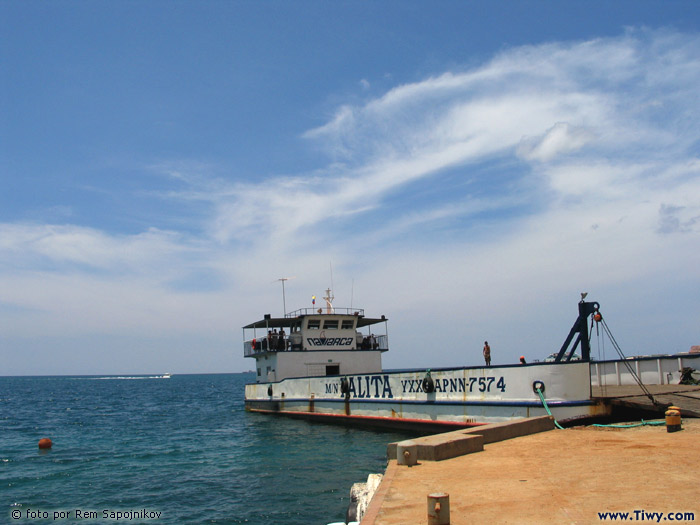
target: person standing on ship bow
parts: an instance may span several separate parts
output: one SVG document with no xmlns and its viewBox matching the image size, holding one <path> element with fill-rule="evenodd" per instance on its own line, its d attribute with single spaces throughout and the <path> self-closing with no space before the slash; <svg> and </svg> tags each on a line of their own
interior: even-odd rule
<svg viewBox="0 0 700 525">
<path fill-rule="evenodd" d="M 486 366 L 490 366 L 491 362 L 491 354 L 490 347 L 488 343 L 488 341 L 485 341 L 483 350 L 483 354 L 485 361 Z"/>
</svg>

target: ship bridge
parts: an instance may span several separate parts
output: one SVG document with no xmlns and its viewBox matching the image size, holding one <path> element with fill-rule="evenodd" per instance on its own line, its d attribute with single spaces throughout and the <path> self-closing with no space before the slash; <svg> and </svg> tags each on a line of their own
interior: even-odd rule
<svg viewBox="0 0 700 525">
<path fill-rule="evenodd" d="M 373 350 L 388 351 L 387 317 L 383 316 L 376 318 L 365 317 L 363 310 L 336 307 L 332 313 L 327 313 L 322 309 L 303 308 L 287 314 L 283 317 L 273 317 L 268 313 L 260 320 L 243 327 L 244 335 L 244 357 L 252 357 L 259 353 L 289 351 L 305 351 L 326 349 L 331 350 Z M 384 323 L 384 334 L 375 334 L 370 327 Z"/>
<path fill-rule="evenodd" d="M 387 320 L 385 316 L 375 318 L 365 317 L 363 309 L 335 308 L 329 302 L 325 308 L 304 308 L 288 313 L 283 317 L 273 317 L 268 313 L 261 319 L 243 327 L 244 355 L 256 359 L 258 382 L 277 381 L 292 377 L 381 372 L 381 353 L 388 351 L 388 341 Z M 383 333 L 374 333 L 378 325 L 383 325 Z"/>
</svg>

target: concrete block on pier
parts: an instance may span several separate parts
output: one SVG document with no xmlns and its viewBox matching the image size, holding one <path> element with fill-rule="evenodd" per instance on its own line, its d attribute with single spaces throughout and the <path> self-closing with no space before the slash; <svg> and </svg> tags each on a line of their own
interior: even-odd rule
<svg viewBox="0 0 700 525">
<path fill-rule="evenodd" d="M 504 440 L 554 429 L 554 420 L 551 416 L 534 417 L 510 422 L 490 424 L 439 434 L 412 439 L 417 446 L 417 460 L 439 461 L 456 457 L 483 450 L 483 445 Z M 397 443 L 390 443 L 387 447 L 387 455 L 389 459 L 397 459 Z"/>
</svg>

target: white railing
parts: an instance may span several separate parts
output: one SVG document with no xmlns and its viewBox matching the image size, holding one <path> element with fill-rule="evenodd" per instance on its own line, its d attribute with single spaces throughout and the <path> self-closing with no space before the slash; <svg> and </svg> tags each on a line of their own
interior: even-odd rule
<svg viewBox="0 0 700 525">
<path fill-rule="evenodd" d="M 304 315 L 327 314 L 328 307 L 320 304 L 318 307 L 308 308 L 302 308 L 289 313 L 285 314 L 285 318 L 296 318 Z M 332 307 L 332 314 L 351 315 L 364 317 L 364 309 L 359 309 Z"/>
<path fill-rule="evenodd" d="M 290 348 L 290 343 L 288 337 L 281 338 L 278 336 L 268 340 L 266 337 L 259 339 L 255 339 L 244 342 L 244 356 L 247 357 L 269 351 L 275 352 L 289 350 Z M 253 341 L 255 341 L 255 348 L 253 348 Z"/>
<path fill-rule="evenodd" d="M 631 358 L 624 360 L 590 362 L 591 386 L 610 386 L 635 385 L 636 381 L 630 369 L 638 376 L 643 384 L 649 385 L 678 384 L 680 380 L 680 372 L 685 366 L 700 370 L 700 354 L 679 354 L 670 356 L 655 356 Z"/>
</svg>

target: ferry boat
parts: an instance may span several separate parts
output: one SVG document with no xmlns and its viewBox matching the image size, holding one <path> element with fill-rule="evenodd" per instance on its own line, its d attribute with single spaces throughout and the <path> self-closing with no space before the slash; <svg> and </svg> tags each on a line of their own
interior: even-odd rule
<svg viewBox="0 0 700 525">
<path fill-rule="evenodd" d="M 243 327 L 244 355 L 256 359 L 256 382 L 245 386 L 245 406 L 248 411 L 305 418 L 326 422 L 397 429 L 404 428 L 438 431 L 545 415 L 549 412 L 560 422 L 605 415 L 611 409 L 591 397 L 592 372 L 598 385 L 606 374 L 598 367 L 591 371 L 588 324 L 602 320 L 598 302 L 586 302 L 584 293 L 578 305 L 578 316 L 561 349 L 549 361 L 524 364 L 387 371 L 382 369 L 382 353 L 389 351 L 388 322 L 386 316 L 368 317 L 362 309 L 335 308 L 330 288 L 324 298 L 326 306 L 319 308 L 303 308 L 279 317 L 264 315 L 262 319 Z"/>
</svg>

